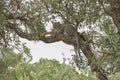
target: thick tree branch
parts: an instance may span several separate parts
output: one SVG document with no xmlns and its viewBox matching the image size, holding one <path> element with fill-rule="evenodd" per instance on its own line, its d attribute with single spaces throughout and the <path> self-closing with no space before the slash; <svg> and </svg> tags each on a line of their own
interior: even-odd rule
<svg viewBox="0 0 120 80">
<path fill-rule="evenodd" d="M 13 30 L 22 38 L 23 38 L 27 39 L 31 41 L 32 40 L 40 40 L 46 43 L 51 43 L 55 42 L 60 41 L 61 36 L 60 36 L 56 38 L 51 37 L 47 36 L 41 36 L 41 34 L 33 33 L 28 33 L 21 31 L 23 30 L 18 27 L 16 26 L 18 25 L 8 22 L 7 22 L 5 26 L 6 27 Z"/>
</svg>

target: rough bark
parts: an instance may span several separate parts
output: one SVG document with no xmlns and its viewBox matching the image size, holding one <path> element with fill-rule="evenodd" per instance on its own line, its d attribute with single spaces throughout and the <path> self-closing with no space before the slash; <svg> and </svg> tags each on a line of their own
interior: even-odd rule
<svg viewBox="0 0 120 80">
<path fill-rule="evenodd" d="M 113 21 L 117 28 L 119 35 L 120 33 L 120 1 L 118 0 L 109 0 L 109 1 L 111 8 L 112 15 L 111 16 L 113 19 Z"/>
<path fill-rule="evenodd" d="M 7 22 L 5 26 L 6 27 L 11 29 L 15 31 L 20 37 L 30 40 L 40 40 L 46 43 L 51 43 L 61 41 L 70 43 L 70 45 L 78 46 L 77 45 L 77 43 L 75 39 L 77 39 L 75 37 L 71 38 L 72 37 L 67 36 L 60 34 L 62 35 L 57 35 L 56 37 L 48 36 L 40 36 L 40 34 L 36 34 L 38 33 L 34 34 L 24 32 L 18 27 L 14 24 L 9 22 Z M 90 48 L 87 44 L 81 37 L 80 35 L 79 37 L 79 47 L 82 51 L 84 55 L 85 55 L 88 60 L 89 66 L 90 66 L 92 71 L 97 73 L 98 74 L 98 78 L 101 80 L 108 80 L 107 76 L 103 73 L 102 68 L 98 67 L 98 65 L 93 62 L 98 60 L 96 58 L 95 56 L 92 52 Z"/>
</svg>

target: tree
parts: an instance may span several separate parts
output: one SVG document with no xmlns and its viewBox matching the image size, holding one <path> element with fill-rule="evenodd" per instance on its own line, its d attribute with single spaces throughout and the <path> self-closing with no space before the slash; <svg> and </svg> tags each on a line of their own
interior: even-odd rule
<svg viewBox="0 0 120 80">
<path fill-rule="evenodd" d="M 24 38 L 30 40 L 38 41 L 40 40 L 46 43 L 50 43 L 67 40 L 72 45 L 78 45 L 74 39 L 70 39 L 70 37 L 69 36 L 59 35 L 55 37 L 49 36 L 44 36 L 46 35 L 41 36 L 42 33 L 46 32 L 45 28 L 45 24 L 48 22 L 52 22 L 56 20 L 56 18 L 60 17 L 62 21 L 68 20 L 70 24 L 74 25 L 76 28 L 83 29 L 85 33 L 85 34 L 82 35 L 86 38 L 85 42 L 84 40 L 80 38 L 78 42 L 79 42 L 79 48 L 82 52 L 81 54 L 85 56 L 80 57 L 82 60 L 82 62 L 80 63 L 79 59 L 78 61 L 77 59 L 76 64 L 78 64 L 85 63 L 86 66 L 90 66 L 92 71 L 97 73 L 97 77 L 101 80 L 108 80 L 108 76 L 120 71 L 119 64 L 120 66 L 120 61 L 119 57 L 120 53 L 119 54 L 120 48 L 119 49 L 120 43 L 120 38 L 118 32 L 119 34 L 120 28 L 119 11 L 120 7 L 119 4 L 120 4 L 119 0 L 108 0 L 110 1 L 104 0 L 32 0 L 28 1 L 20 0 L 1 0 L 0 3 L 0 24 L 1 22 L 0 33 L 1 36 L 0 39 L 3 43 L 4 41 L 4 47 L 14 47 L 18 50 L 23 53 L 27 53 L 25 52 L 29 50 L 22 50 L 22 51 L 18 49 L 18 45 L 23 45 L 20 42 L 19 37 Z M 24 48 L 22 49 L 26 49 L 25 45 Z M 9 44 L 12 42 L 14 44 Z M 88 61 L 83 61 L 85 59 Z M 82 65 L 77 65 L 79 67 Z"/>
</svg>

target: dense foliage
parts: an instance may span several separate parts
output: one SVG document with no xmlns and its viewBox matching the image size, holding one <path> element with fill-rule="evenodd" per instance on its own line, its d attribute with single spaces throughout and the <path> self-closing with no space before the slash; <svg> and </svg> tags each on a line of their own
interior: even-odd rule
<svg viewBox="0 0 120 80">
<path fill-rule="evenodd" d="M 4 59 L 0 59 L 0 79 L 3 80 L 80 80 L 78 79 L 87 80 L 98 80 L 95 76 L 94 74 L 89 71 L 86 71 L 86 72 L 90 74 L 85 76 L 85 72 L 83 74 L 79 74 L 75 69 L 63 63 L 64 64 L 61 64 L 57 61 L 56 60 L 40 59 L 39 62 L 32 63 L 28 62 L 26 58 L 24 58 L 22 54 L 18 53 L 20 54 L 15 54 L 12 49 L 9 49 L 8 53 L 7 51 L 6 53 L 6 57 L 5 55 Z"/>
</svg>

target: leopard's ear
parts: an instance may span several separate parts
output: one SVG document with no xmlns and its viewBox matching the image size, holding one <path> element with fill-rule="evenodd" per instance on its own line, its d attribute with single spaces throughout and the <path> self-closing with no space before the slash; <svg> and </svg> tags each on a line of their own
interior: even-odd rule
<svg viewBox="0 0 120 80">
<path fill-rule="evenodd" d="M 56 27 L 56 28 L 61 26 L 60 22 L 54 22 L 52 23 L 54 28 Z"/>
</svg>

